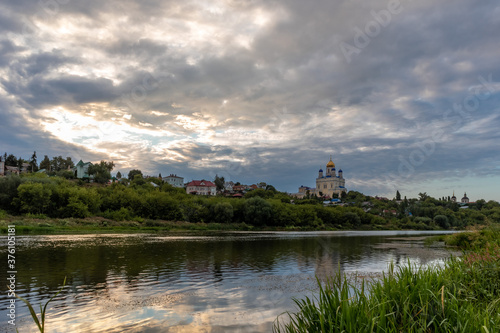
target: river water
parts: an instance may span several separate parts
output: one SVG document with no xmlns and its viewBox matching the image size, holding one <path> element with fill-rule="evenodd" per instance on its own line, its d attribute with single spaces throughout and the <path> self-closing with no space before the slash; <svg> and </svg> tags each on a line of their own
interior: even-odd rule
<svg viewBox="0 0 500 333">
<path fill-rule="evenodd" d="M 32 302 L 39 313 L 39 303 L 47 301 L 59 288 L 66 276 L 66 286 L 48 307 L 45 332 L 149 332 L 271 332 L 273 321 L 281 312 L 294 310 L 293 297 L 311 296 L 317 285 L 316 276 L 322 279 L 339 271 L 360 278 L 375 276 L 386 269 L 391 261 L 398 266 L 410 263 L 418 265 L 440 264 L 452 254 L 442 246 L 424 247 L 424 238 L 440 232 L 377 231 L 361 232 L 240 232 L 150 235 L 139 234 L 18 236 L 16 247 L 16 293 Z M 21 333 L 38 331 L 22 301 L 16 300 L 16 327 Z M 1 285 L 0 306 L 0 332 L 16 332 L 7 321 L 8 291 L 5 283 Z M 0 243 L 3 260 L 7 262 L 7 242 L 5 236 Z M 8 277 L 5 269 L 0 275 L 3 282 Z"/>
</svg>

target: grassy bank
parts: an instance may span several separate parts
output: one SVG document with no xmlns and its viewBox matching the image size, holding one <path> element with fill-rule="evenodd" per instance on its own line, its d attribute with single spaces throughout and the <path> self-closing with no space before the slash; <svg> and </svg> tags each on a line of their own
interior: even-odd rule
<svg viewBox="0 0 500 333">
<path fill-rule="evenodd" d="M 247 231 L 256 229 L 244 223 L 232 223 L 228 224 L 214 223 L 196 223 L 155 220 L 137 221 L 116 221 L 99 217 L 79 219 L 75 218 L 59 219 L 43 219 L 22 217 L 18 218 L 14 218 L 0 220 L 0 234 L 7 234 L 7 229 L 8 225 L 16 225 L 16 234 L 21 235 L 67 234 L 110 233 L 154 233 L 184 231 Z"/>
<path fill-rule="evenodd" d="M 500 332 L 500 229 L 497 225 L 483 229 L 447 236 L 446 243 L 459 246 L 466 251 L 462 258 L 452 258 L 442 267 L 419 268 L 411 265 L 395 268 L 391 266 L 381 279 L 370 284 L 362 282 L 361 285 L 338 274 L 325 283 L 320 283 L 320 290 L 314 297 L 294 300 L 299 311 L 282 315 L 276 320 L 273 331 L 278 332 Z"/>
<path fill-rule="evenodd" d="M 141 219 L 129 221 L 117 221 L 100 217 L 76 218 L 68 218 L 60 219 L 32 216 L 5 216 L 0 218 L 0 234 L 7 234 L 8 225 L 16 225 L 16 234 L 23 235 L 66 234 L 111 233 L 147 233 L 189 231 L 305 231 L 320 230 L 327 231 L 340 230 L 336 228 L 300 226 L 288 226 L 284 227 L 268 226 L 255 226 L 244 223 L 219 223 L 213 222 L 209 223 L 197 222 L 172 221 Z M 382 229 L 386 230 L 390 228 L 360 228 L 360 230 L 373 230 Z"/>
</svg>

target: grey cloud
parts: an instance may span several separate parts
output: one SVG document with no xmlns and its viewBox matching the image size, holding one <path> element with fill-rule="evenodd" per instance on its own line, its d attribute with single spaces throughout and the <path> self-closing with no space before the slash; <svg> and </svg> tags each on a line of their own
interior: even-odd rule
<svg viewBox="0 0 500 333">
<path fill-rule="evenodd" d="M 210 46 L 210 37 L 196 45 L 187 44 L 183 46 L 162 44 L 152 35 L 141 35 L 136 28 L 169 20 L 164 32 L 188 32 L 187 20 L 217 26 L 221 21 L 235 19 L 225 14 L 212 13 L 190 1 L 105 2 L 93 0 L 85 3 L 73 2 L 59 6 L 52 16 L 53 22 L 62 17 L 81 18 L 81 24 L 105 27 L 109 20 L 123 20 L 123 30 L 104 41 L 89 35 L 79 41 L 70 36 L 61 45 L 74 45 L 76 50 L 60 49 L 47 52 L 50 41 L 26 39 L 34 49 L 29 50 L 11 40 L 0 41 L 0 63 L 9 75 L 1 80 L 2 87 L 16 99 L 16 107 L 24 108 L 36 116 L 41 107 L 59 105 L 71 106 L 71 110 L 88 114 L 84 104 L 99 101 L 121 109 L 132 115 L 129 124 L 140 127 L 139 122 L 152 124 L 152 129 L 165 129 L 186 140 L 170 149 L 182 155 L 183 159 L 167 161 L 155 155 L 150 148 L 107 145 L 137 163 L 154 157 L 147 167 L 149 172 L 174 170 L 193 176 L 225 172 L 249 182 L 263 178 L 290 192 L 300 185 L 313 185 L 318 167 L 323 166 L 331 152 L 348 177 L 363 190 L 375 191 L 388 188 L 381 181 L 375 185 L 370 181 L 386 174 L 397 174 L 401 156 L 405 159 L 440 126 L 445 133 L 436 143 L 435 149 L 410 177 L 399 177 L 402 184 L 416 183 L 422 179 L 439 179 L 462 174 L 463 166 L 481 176 L 497 174 L 498 154 L 496 142 L 499 119 L 494 117 L 500 97 L 498 91 L 479 103 L 478 109 L 467 116 L 452 114 L 455 118 L 446 120 L 443 114 L 472 93 L 468 89 L 479 84 L 478 77 L 492 75 L 494 81 L 500 81 L 498 63 L 498 5 L 492 0 L 476 3 L 464 1 L 424 2 L 401 1 L 403 9 L 364 47 L 347 62 L 339 47 L 341 41 L 354 45 L 355 27 L 362 28 L 374 18 L 371 12 L 387 9 L 388 1 L 363 2 L 359 1 L 224 1 L 232 11 L 261 9 L 278 15 L 254 35 L 248 48 L 236 46 L 234 38 L 240 31 L 225 31 L 225 44 L 216 49 Z M 225 146 L 195 141 L 200 129 L 186 129 L 174 124 L 176 116 L 200 114 L 217 125 L 209 130 L 223 132 L 228 129 L 249 133 L 259 130 L 281 138 L 269 143 L 265 137 L 255 139 L 251 148 L 237 144 Z M 65 64 L 94 66 L 80 53 L 105 55 L 110 63 L 119 62 L 123 65 L 116 84 L 106 78 L 69 76 L 57 71 Z M 19 23 L 24 18 L 52 18 L 35 2 L 6 0 L 2 6 L 17 14 L 17 20 L 0 20 L 0 28 L 4 31 L 20 30 Z M 22 133 L 22 119 L 11 113 L 4 113 L 17 127 Z M 115 116 L 112 110 L 100 110 L 95 119 L 108 119 Z M 33 142 L 47 133 L 32 132 Z M 151 111 L 169 113 L 163 116 L 153 115 Z M 251 22 L 242 22 L 241 26 L 250 29 Z M 55 137 L 46 143 L 57 147 Z M 159 84 L 145 86 L 145 81 Z M 248 161 L 241 166 L 236 160 Z"/>
<path fill-rule="evenodd" d="M 25 100 L 32 105 L 41 107 L 47 105 L 75 104 L 85 103 L 107 101 L 114 99 L 117 95 L 115 91 L 111 80 L 100 78 L 93 80 L 86 78 L 75 76 L 63 76 L 57 79 L 49 79 L 45 80 L 37 78 L 33 79 L 26 87 L 29 95 Z"/>
</svg>

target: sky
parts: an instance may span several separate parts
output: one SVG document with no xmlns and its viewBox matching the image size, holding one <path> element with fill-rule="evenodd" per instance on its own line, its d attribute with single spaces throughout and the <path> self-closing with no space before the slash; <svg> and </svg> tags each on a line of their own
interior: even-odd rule
<svg viewBox="0 0 500 333">
<path fill-rule="evenodd" d="M 282 191 L 296 192 L 301 185 L 314 187 L 318 172 L 332 156 L 338 170 L 342 168 L 348 190 L 393 198 L 397 190 L 409 199 L 423 192 L 435 197 L 467 194 L 470 199 L 500 200 L 500 103 L 500 2 L 491 0 L 476 1 L 346 0 L 265 0 L 164 1 L 94 0 L 3 0 L 0 4 L 0 151 L 29 159 L 35 150 L 40 162 L 44 155 L 70 157 L 75 161 L 112 160 L 123 175 L 136 168 L 151 176 L 174 174 L 190 179 L 213 179 L 216 174 L 228 180 L 249 184 L 264 181 Z"/>
</svg>

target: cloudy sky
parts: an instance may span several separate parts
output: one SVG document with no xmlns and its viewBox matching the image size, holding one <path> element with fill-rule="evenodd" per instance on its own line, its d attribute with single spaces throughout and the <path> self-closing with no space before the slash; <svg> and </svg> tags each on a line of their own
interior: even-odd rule
<svg viewBox="0 0 500 333">
<path fill-rule="evenodd" d="M 338 169 L 342 167 L 348 189 L 393 198 L 396 190 L 412 198 L 422 191 L 436 197 L 467 193 L 471 199 L 500 200 L 500 111 L 500 3 L 495 0 L 474 1 L 346 0 L 216 0 L 212 1 L 184 0 L 107 1 L 95 0 L 2 0 L 0 8 L 0 150 L 28 159 L 35 150 L 40 158 L 62 155 L 86 161 L 113 160 L 123 175 L 135 167 L 150 175 L 175 173 L 189 179 L 211 179 L 217 174 L 241 183 L 269 182 L 282 191 L 295 192 L 299 186 L 314 186 L 319 167 L 324 168 L 331 154 Z"/>
</svg>

